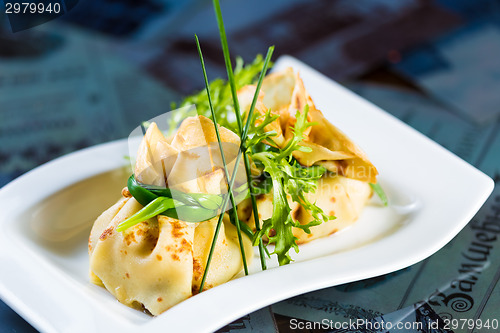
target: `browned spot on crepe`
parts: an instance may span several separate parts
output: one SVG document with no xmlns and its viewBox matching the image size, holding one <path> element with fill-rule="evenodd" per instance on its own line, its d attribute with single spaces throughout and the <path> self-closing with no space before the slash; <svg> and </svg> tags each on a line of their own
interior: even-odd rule
<svg viewBox="0 0 500 333">
<path fill-rule="evenodd" d="M 126 234 L 124 238 L 125 242 L 126 240 L 127 245 L 129 245 L 133 242 L 137 242 L 135 238 L 135 233 L 133 232 L 129 232 L 131 233 Z"/>
<path fill-rule="evenodd" d="M 174 222 L 173 224 L 172 222 L 172 235 L 174 238 L 178 238 L 184 235 L 184 232 L 181 231 L 183 228 L 182 224 L 178 222 Z"/>
<path fill-rule="evenodd" d="M 194 258 L 193 261 L 193 276 L 195 280 L 199 280 L 201 277 L 203 273 L 203 267 L 200 261 L 199 260 Z"/>
<path fill-rule="evenodd" d="M 99 239 L 101 240 L 105 240 L 107 237 L 112 235 L 113 231 L 113 227 L 108 227 L 110 228 L 105 229 L 103 233 L 100 235 Z"/>
<path fill-rule="evenodd" d="M 127 187 L 125 187 L 123 188 L 121 193 L 123 197 L 127 198 L 128 197 L 132 197 L 131 193 L 130 192 Z"/>
<path fill-rule="evenodd" d="M 191 242 L 187 241 L 185 238 L 183 238 L 180 244 L 179 252 L 188 251 L 192 250 L 192 246 Z"/>
<path fill-rule="evenodd" d="M 335 233 L 339 230 L 337 229 L 332 230 L 329 234 L 330 235 L 334 234 Z"/>
</svg>

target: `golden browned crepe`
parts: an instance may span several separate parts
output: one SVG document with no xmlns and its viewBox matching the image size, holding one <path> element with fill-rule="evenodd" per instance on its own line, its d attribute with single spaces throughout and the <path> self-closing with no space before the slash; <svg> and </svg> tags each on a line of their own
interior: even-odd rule
<svg viewBox="0 0 500 333">
<path fill-rule="evenodd" d="M 281 132 L 284 133 L 285 139 L 280 147 L 284 146 L 293 136 L 292 130 L 296 120 L 295 115 L 296 111 L 304 112 L 304 107 L 308 104 L 308 121 L 315 123 L 306 132 L 307 136 L 302 145 L 311 148 L 312 152 L 295 151 L 293 155 L 303 166 L 320 165 L 337 174 L 367 182 L 376 183 L 377 170 L 360 148 L 342 132 L 327 120 L 314 104 L 303 83 L 298 73 L 294 73 L 292 67 L 269 75 L 264 79 L 262 86 L 262 101 L 265 108 L 269 108 L 280 115 Z"/>
<path fill-rule="evenodd" d="M 335 219 L 310 228 L 311 232 L 309 235 L 300 228 L 293 228 L 293 233 L 297 240 L 297 244 L 305 243 L 315 239 L 330 235 L 352 224 L 357 220 L 372 192 L 368 183 L 357 180 L 331 174 L 321 178 L 315 193 L 309 193 L 305 196 L 312 202 L 313 202 L 327 214 L 336 217 Z M 271 218 L 273 211 L 273 197 L 272 192 L 257 197 L 257 203 L 260 221 L 262 225 L 264 220 Z M 297 202 L 292 202 L 290 196 L 288 199 L 290 205 L 292 218 L 302 224 L 306 224 L 312 221 L 313 217 L 301 206 Z M 250 202 L 247 201 L 239 205 L 240 219 L 247 220 L 248 225 L 255 229 L 254 219 Z"/>
<path fill-rule="evenodd" d="M 134 308 L 144 308 L 154 315 L 158 315 L 178 303 L 192 296 L 199 289 L 218 218 L 198 223 L 190 223 L 160 215 L 138 224 L 122 232 L 117 232 L 116 227 L 123 221 L 137 212 L 143 207 L 124 189 L 122 198 L 113 206 L 107 210 L 95 221 L 89 240 L 90 270 L 91 281 L 103 286 L 121 302 Z M 150 126 L 139 149 L 135 172 L 137 179 L 147 184 L 165 185 L 167 181 L 170 187 L 192 193 L 220 194 L 225 185 L 220 156 L 212 143 L 217 142 L 212 121 L 207 118 L 201 116 L 188 118 L 182 124 L 170 144 L 154 124 Z M 222 226 L 205 284 L 205 290 L 228 281 L 243 269 L 236 229 L 225 217 Z M 220 131 L 223 142 L 239 146 L 239 139 L 237 135 L 221 127 Z M 251 261 L 253 252 L 250 240 L 243 235 L 247 263 Z M 227 149 L 226 156 L 231 155 L 231 150 Z M 193 178 L 193 173 L 199 176 Z"/>
<path fill-rule="evenodd" d="M 260 108 L 256 109 L 261 115 L 268 109 L 279 116 L 279 123 L 273 123 L 271 127 L 265 130 L 276 130 L 277 136 L 275 142 L 282 149 L 293 136 L 293 130 L 296 120 L 295 115 L 297 111 L 303 112 L 308 105 L 308 121 L 314 123 L 305 133 L 306 137 L 301 145 L 311 148 L 311 152 L 295 151 L 292 156 L 303 166 L 321 165 L 329 171 L 320 180 L 315 194 L 308 194 L 309 199 L 322 209 L 327 215 L 334 215 L 336 219 L 311 228 L 311 234 L 307 234 L 300 229 L 294 228 L 294 234 L 298 239 L 298 243 L 303 243 L 333 233 L 346 227 L 355 222 L 372 193 L 369 183 L 376 183 L 377 170 L 358 146 L 323 116 L 322 112 L 317 109 L 305 88 L 304 84 L 298 73 L 294 72 L 292 67 L 269 75 L 264 79 L 259 97 Z M 258 197 L 257 202 L 261 223 L 272 215 L 272 193 Z M 296 203 L 289 202 L 294 220 L 298 221 L 302 224 L 309 223 L 313 219 L 301 206 Z M 254 227 L 254 220 L 249 201 L 240 204 L 238 211 L 242 219 L 247 220 L 249 225 Z M 255 86 L 245 86 L 238 93 L 239 101 L 246 101 L 242 105 L 249 105 L 248 100 L 255 90 Z"/>
</svg>

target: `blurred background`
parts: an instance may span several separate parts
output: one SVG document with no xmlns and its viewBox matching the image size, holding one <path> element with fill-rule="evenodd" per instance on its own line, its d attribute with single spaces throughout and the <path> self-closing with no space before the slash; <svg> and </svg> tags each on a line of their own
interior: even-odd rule
<svg viewBox="0 0 500 333">
<path fill-rule="evenodd" d="M 285 54 L 295 57 L 378 105 L 493 177 L 500 181 L 500 140 L 499 135 L 500 93 L 500 0 L 258 0 L 222 0 L 221 4 L 232 54 L 250 62 L 259 53 L 265 53 L 269 45 L 276 45 L 274 60 Z M 8 16 L 0 12 L 0 186 L 43 163 L 76 150 L 127 136 L 139 123 L 169 110 L 171 101 L 178 101 L 185 95 L 204 87 L 193 34 L 198 34 L 203 47 L 209 79 L 226 76 L 211 0 L 80 0 L 69 12 L 45 24 L 13 33 Z M 259 330 L 260 325 L 279 326 L 283 332 L 289 317 L 308 319 L 307 311 L 325 311 L 325 306 L 343 297 L 334 314 L 346 318 L 359 316 L 376 317 L 430 297 L 441 284 L 431 284 L 412 299 L 380 301 L 378 286 L 402 285 L 400 276 L 421 270 L 414 266 L 401 272 L 365 282 L 333 288 L 328 293 L 304 295 L 243 318 L 220 331 Z M 4 304 L 0 302 L 0 332 L 29 332 L 34 330 Z M 358 290 L 371 289 L 371 296 Z M 295 309 L 305 308 L 301 317 Z M 491 253 L 500 258 L 500 249 Z M 496 303 L 500 298 L 498 288 L 496 292 Z"/>
</svg>

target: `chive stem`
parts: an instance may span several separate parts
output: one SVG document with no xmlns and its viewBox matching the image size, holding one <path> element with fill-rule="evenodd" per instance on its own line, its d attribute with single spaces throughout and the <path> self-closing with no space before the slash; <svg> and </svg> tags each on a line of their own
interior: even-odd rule
<svg viewBox="0 0 500 333">
<path fill-rule="evenodd" d="M 246 157 L 246 150 L 245 143 L 253 112 L 252 107 L 249 111 L 249 116 L 245 127 L 247 131 L 243 131 L 243 127 L 241 117 L 232 67 L 231 65 L 228 46 L 219 1 L 217 0 L 213 0 L 213 4 L 215 9 L 225 61 L 228 78 L 230 84 L 238 127 L 241 137 L 240 148 L 236 158 L 234 170 L 228 187 L 230 192 L 231 191 L 235 181 L 237 172 L 242 155 Z M 223 214 L 220 214 L 209 254 L 209 259 L 213 256 L 215 246 L 222 222 Z M 263 69 L 259 78 L 258 88 L 260 86 L 268 66 L 274 47 L 270 47 L 267 54 Z M 202 292 L 207 275 L 210 260 L 208 260 L 200 286 L 199 292 Z M 263 264 L 263 269 L 265 269 L 265 263 L 263 259 L 263 246 L 259 245 L 259 250 L 261 258 L 261 264 Z M 230 196 L 225 196 L 221 211 L 225 211 Z M 245 163 L 245 167 L 248 178 L 251 171 L 249 163 Z M 251 195 L 253 208 L 257 209 L 254 196 Z M 260 91 L 256 89 L 254 100 Z M 253 103 L 253 108 L 255 107 L 255 103 Z M 249 188 L 251 187 L 251 183 L 249 183 Z M 260 243 L 262 243 L 262 239 L 260 239 Z M 249 162 L 247 158 L 244 159 Z"/>
<path fill-rule="evenodd" d="M 274 46 L 271 46 L 268 50 L 263 67 L 263 69 L 261 73 L 257 84 L 256 89 L 250 109 L 247 117 L 247 121 L 243 130 L 242 137 L 246 139 L 253 114 L 256 104 L 263 79 L 267 71 L 268 66 L 274 50 Z M 255 226 L 257 234 L 261 231 L 258 209 L 255 195 L 254 191 L 254 187 L 252 184 L 251 169 L 249 159 L 246 153 L 246 146 L 242 146 L 245 166 L 247 173 L 247 180 L 249 187 Z M 260 238 L 258 243 L 261 265 L 262 269 L 265 270 L 267 269 L 266 259 L 264 253 L 264 247 L 262 238 Z M 244 145 L 244 141 L 242 141 L 242 145 Z"/>
<path fill-rule="evenodd" d="M 371 183 L 369 184 L 373 191 L 375 192 L 382 202 L 384 206 L 388 206 L 388 200 L 387 196 L 385 192 L 379 183 Z"/>
<path fill-rule="evenodd" d="M 200 294 L 202 292 L 207 275 L 211 259 L 213 255 L 215 248 L 216 243 L 218 236 L 221 227 L 224 214 L 223 213 L 226 209 L 230 196 L 226 195 L 222 204 L 221 210 L 214 235 L 209 254 L 207 262 L 202 279 L 199 290 Z M 236 158 L 234 170 L 230 181 L 228 187 L 230 192 L 234 184 L 236 178 L 237 170 L 242 155 L 240 150 Z"/>
<path fill-rule="evenodd" d="M 241 145 L 240 150 L 242 150 L 244 159 L 244 163 L 247 175 L 247 179 L 251 179 L 251 170 L 249 160 L 246 151 L 246 147 L 245 143 L 248 131 L 251 121 L 261 85 L 269 64 L 270 59 L 274 50 L 274 46 L 271 46 L 268 50 L 260 77 L 257 86 L 244 129 L 243 128 L 239 103 L 237 96 L 236 85 L 234 79 L 234 75 L 231 63 L 228 44 L 223 21 L 220 5 L 218 0 L 213 0 L 213 3 L 216 15 L 221 42 L 224 56 L 228 79 L 230 85 L 238 128 L 241 136 Z M 260 232 L 260 222 L 258 216 L 258 210 L 255 197 L 253 194 L 252 185 L 250 181 L 249 186 L 256 230 Z M 259 241 L 259 251 L 261 262 L 261 266 L 263 270 L 267 269 L 263 249 L 263 242 L 261 238 Z"/>
<path fill-rule="evenodd" d="M 236 87 L 234 79 L 234 75 L 230 58 L 229 51 L 226 34 L 221 11 L 220 5 L 218 0 L 213 0 L 213 4 L 215 11 L 222 48 L 224 56 L 225 64 L 232 95 L 236 116 L 237 123 L 240 136 L 242 135 L 243 126 L 239 107 L 239 103 L 237 98 L 237 94 Z"/>
<path fill-rule="evenodd" d="M 195 33 L 195 38 L 198 52 L 203 73 L 207 94 L 210 109 L 213 120 L 215 130 L 221 155 L 222 160 L 224 167 L 226 181 L 229 185 L 229 173 L 227 168 L 227 164 L 224 151 L 223 149 L 216 117 L 212 102 L 208 79 L 207 76 L 201 48 L 197 35 Z M 231 212 L 237 229 L 237 232 L 245 275 L 248 275 L 248 270 L 245 253 L 244 246 L 242 239 L 241 232 L 240 221 L 237 214 L 236 205 L 233 192 L 231 187 L 228 187 L 228 194 L 229 194 L 232 206 Z M 205 271 L 208 271 L 209 264 L 211 260 L 211 256 L 209 256 Z M 221 211 L 221 217 L 224 213 L 224 211 Z M 213 255 L 213 251 L 209 254 Z"/>
</svg>

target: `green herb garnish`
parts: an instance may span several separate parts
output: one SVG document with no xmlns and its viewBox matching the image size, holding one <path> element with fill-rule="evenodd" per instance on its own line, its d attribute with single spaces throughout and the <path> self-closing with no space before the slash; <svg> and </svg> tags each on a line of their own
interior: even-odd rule
<svg viewBox="0 0 500 333">
<path fill-rule="evenodd" d="M 210 90 L 201 48 L 198 37 L 195 35 L 196 43 L 204 78 L 209 105 L 217 138 L 223 164 L 226 183 L 229 184 L 230 180 L 229 172 L 228 172 L 226 159 L 221 140 L 216 115 L 213 107 Z M 243 242 L 241 236 L 241 230 L 240 221 L 237 214 L 236 203 L 233 192 L 231 187 L 228 186 L 228 194 L 230 198 L 232 206 L 230 215 L 233 222 L 236 226 L 237 232 L 245 275 L 248 275 L 248 270 L 245 253 Z M 222 211 L 214 234 L 214 239 L 217 239 L 220 229 L 224 211 Z M 209 260 L 205 269 L 207 271 L 215 246 L 214 246 L 210 249 Z M 211 244 L 215 245 L 215 243 Z"/>
<path fill-rule="evenodd" d="M 251 178 L 251 171 L 249 161 L 246 152 L 245 145 L 247 136 L 255 106 L 255 102 L 258 96 L 260 87 L 267 70 L 274 47 L 269 47 L 264 63 L 263 68 L 260 75 L 252 104 L 249 111 L 249 115 L 244 130 L 241 117 L 232 67 L 230 59 L 226 35 L 219 3 L 218 0 L 214 0 L 213 3 L 215 10 L 226 67 L 233 100 L 233 105 L 235 113 L 241 141 L 241 146 L 235 161 L 235 165 L 232 177 L 228 187 L 230 192 L 235 180 L 241 157 L 243 155 L 247 178 Z M 218 236 L 217 231 L 213 239 L 207 263 L 202 280 L 200 285 L 199 292 L 203 290 L 204 284 L 208 271 L 208 267 L 210 263 Z M 265 269 L 265 262 L 263 246 L 261 238 L 259 248 L 263 269 Z M 255 198 L 252 191 L 251 181 L 248 182 L 252 204 L 256 208 Z M 228 201 L 226 196 L 221 210 L 224 211 Z M 219 217 L 217 229 L 222 222 L 222 217 Z"/>
<path fill-rule="evenodd" d="M 144 207 L 139 211 L 119 224 L 116 231 L 123 231 L 141 222 L 158 215 L 168 216 L 177 219 L 180 215 L 185 222 L 200 222 L 208 220 L 215 217 L 220 214 L 220 209 L 223 202 L 223 196 L 215 194 L 193 193 L 185 193 L 177 190 L 151 185 L 147 185 L 139 183 L 133 174 L 129 177 L 127 184 L 128 190 L 137 201 Z M 244 200 L 248 195 L 248 187 L 244 184 L 234 190 L 236 200 Z M 247 224 L 242 224 L 242 229 L 249 237 L 253 237 L 253 233 Z"/>
<path fill-rule="evenodd" d="M 252 103 L 248 113 L 247 121 L 244 129 L 243 127 L 242 120 L 237 93 L 237 88 L 231 62 L 227 40 L 220 5 L 218 0 L 213 0 L 213 3 L 217 20 L 221 43 L 231 92 L 236 120 L 241 139 L 242 151 L 247 178 L 249 186 L 251 200 L 255 221 L 255 226 L 258 233 L 260 230 L 260 222 L 258 216 L 257 204 L 252 185 L 251 169 L 249 160 L 246 149 L 246 140 L 256 104 L 263 79 L 267 71 L 272 54 L 274 50 L 274 46 L 269 47 L 260 76 L 258 80 L 257 85 Z M 266 270 L 266 264 L 264 254 L 264 248 L 262 239 L 260 239 L 258 243 L 262 269 Z"/>
<path fill-rule="evenodd" d="M 386 195 L 386 194 L 382 188 L 379 183 L 370 183 L 370 186 L 380 199 L 385 207 L 386 206 L 388 205 L 388 199 Z"/>
<path fill-rule="evenodd" d="M 327 171 L 322 167 L 315 166 L 309 167 L 303 167 L 293 160 L 292 153 L 296 150 L 304 150 L 300 144 L 303 139 L 304 131 L 313 124 L 307 121 L 308 108 L 307 104 L 303 112 L 297 111 L 296 116 L 297 120 L 294 129 L 294 138 L 282 149 L 277 149 L 254 153 L 251 157 L 262 164 L 272 180 L 273 188 L 273 213 L 270 219 L 265 220 L 261 231 L 254 236 L 254 244 L 265 235 L 269 238 L 269 243 L 275 244 L 275 248 L 272 254 L 276 254 L 280 265 L 288 264 L 291 260 L 289 251 L 292 247 L 298 253 L 297 239 L 293 234 L 293 227 L 299 228 L 310 234 L 310 227 L 335 218 L 327 215 L 321 209 L 307 199 L 304 193 L 315 192 L 317 185 L 317 180 Z M 293 220 L 289 203 L 286 195 L 291 195 L 291 199 L 310 212 L 314 219 L 307 224 L 303 225 Z M 268 136 L 263 135 L 257 140 L 253 138 L 255 144 L 273 135 L 269 134 Z"/>
</svg>

